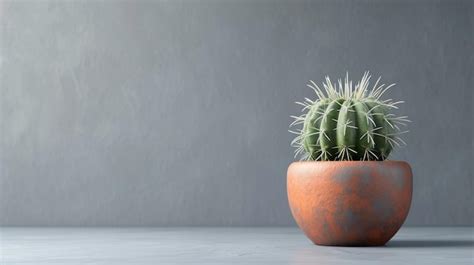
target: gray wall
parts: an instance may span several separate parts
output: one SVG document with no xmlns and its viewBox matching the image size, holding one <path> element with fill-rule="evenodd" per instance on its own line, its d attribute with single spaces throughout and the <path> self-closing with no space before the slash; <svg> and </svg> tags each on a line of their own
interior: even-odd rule
<svg viewBox="0 0 474 265">
<path fill-rule="evenodd" d="M 414 199 L 408 221 L 410 225 L 469 225 L 473 219 L 473 137 L 472 125 L 473 43 L 472 2 L 344 1 L 302 2 L 243 1 L 133 2 L 65 1 L 1 2 L 1 73 L 0 118 L 1 124 L 0 225 L 294 225 L 287 205 L 286 192 L 286 168 L 292 160 L 291 135 L 287 132 L 290 116 L 300 109 L 293 102 L 313 94 L 305 85 L 309 79 L 320 80 L 327 74 L 337 77 L 349 72 L 356 79 L 367 69 L 398 85 L 386 96 L 407 101 L 402 110 L 414 121 L 406 138 L 409 147 L 399 150 L 392 158 L 410 161 L 414 172 Z"/>
</svg>

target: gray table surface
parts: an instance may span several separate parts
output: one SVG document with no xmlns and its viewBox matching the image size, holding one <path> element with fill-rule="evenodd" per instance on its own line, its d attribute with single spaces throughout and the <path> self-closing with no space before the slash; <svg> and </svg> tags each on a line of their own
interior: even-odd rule
<svg viewBox="0 0 474 265">
<path fill-rule="evenodd" d="M 445 228 L 435 227 L 404 227 L 385 247 L 323 247 L 314 245 L 296 228 L 284 228 L 274 227 L 272 228 L 0 228 L 0 264 L 131 264 L 385 264 L 474 264 L 474 229 L 470 227 Z"/>
</svg>

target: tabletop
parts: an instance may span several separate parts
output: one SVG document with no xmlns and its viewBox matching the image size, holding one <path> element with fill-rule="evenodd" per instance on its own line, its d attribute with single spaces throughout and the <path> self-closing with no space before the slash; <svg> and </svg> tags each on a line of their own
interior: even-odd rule
<svg viewBox="0 0 474 265">
<path fill-rule="evenodd" d="M 65 265 L 82 264 L 234 264 L 385 264 L 474 264 L 474 229 L 470 227 L 403 227 L 385 247 L 323 247 L 312 244 L 299 229 L 291 227 L 241 227 L 237 228 L 215 227 L 128 228 L 42 228 L 4 227 L 0 230 L 0 264 L 61 264 Z"/>
</svg>

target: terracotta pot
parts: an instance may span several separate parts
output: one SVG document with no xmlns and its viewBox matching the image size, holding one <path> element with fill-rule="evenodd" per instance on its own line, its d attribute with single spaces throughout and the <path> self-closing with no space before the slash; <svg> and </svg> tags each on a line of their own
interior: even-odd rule
<svg viewBox="0 0 474 265">
<path fill-rule="evenodd" d="M 287 190 L 291 211 L 298 225 L 315 244 L 337 246 L 376 246 L 383 245 L 391 239 L 400 228 L 407 216 L 410 207 L 412 195 L 412 172 L 408 163 L 401 161 L 329 161 L 323 162 L 309 161 L 307 162 L 295 162 L 289 166 L 287 176 Z"/>
</svg>

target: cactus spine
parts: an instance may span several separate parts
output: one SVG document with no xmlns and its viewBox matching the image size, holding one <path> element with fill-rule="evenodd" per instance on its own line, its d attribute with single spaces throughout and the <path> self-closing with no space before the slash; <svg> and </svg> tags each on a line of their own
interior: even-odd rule
<svg viewBox="0 0 474 265">
<path fill-rule="evenodd" d="M 303 107 L 301 116 L 292 116 L 295 120 L 290 126 L 302 125 L 301 130 L 289 132 L 297 134 L 291 145 L 296 147 L 295 156 L 301 155 L 303 160 L 333 161 L 338 160 L 385 160 L 394 148 L 406 143 L 399 136 L 407 131 L 400 130 L 409 121 L 406 116 L 397 116 L 389 112 L 397 108 L 404 101 L 380 100 L 381 96 L 395 83 L 388 86 L 379 85 L 380 77 L 376 82 L 372 89 L 368 89 L 370 78 L 369 72 L 365 72 L 361 80 L 354 88 L 347 74 L 343 83 L 340 78 L 337 84 L 333 84 L 328 76 L 323 84 L 324 91 L 312 81 L 308 86 L 313 89 L 317 97 L 315 101 L 305 98 L 305 102 L 295 102 Z"/>
</svg>

